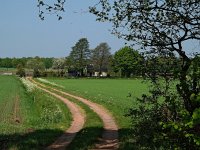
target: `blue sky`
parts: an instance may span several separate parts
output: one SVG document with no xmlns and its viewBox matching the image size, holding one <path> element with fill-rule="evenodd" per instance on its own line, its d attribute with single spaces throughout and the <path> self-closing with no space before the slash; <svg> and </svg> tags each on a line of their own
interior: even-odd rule
<svg viewBox="0 0 200 150">
<path fill-rule="evenodd" d="M 116 37 L 109 32 L 109 29 L 112 29 L 111 25 L 107 23 L 101 23 L 95 21 L 95 16 L 89 13 L 80 13 L 86 10 L 88 10 L 88 6 L 95 4 L 95 0 L 84 0 L 84 2 L 81 0 L 68 0 L 66 6 L 65 5 L 66 12 L 61 14 L 63 18 L 61 21 L 58 21 L 55 15 L 46 15 L 45 20 L 41 21 L 38 16 L 37 0 L 5 0 L 1 2 L 0 9 L 0 57 L 26 57 L 30 56 L 53 57 L 64 57 L 68 55 L 71 49 L 80 38 L 84 37 L 88 38 L 90 44 L 90 48 L 95 48 L 99 43 L 103 42 L 107 42 L 111 48 L 111 52 L 113 53 L 122 47 L 123 47 L 125 42 L 116 38 Z"/>
<path fill-rule="evenodd" d="M 103 42 L 107 42 L 111 48 L 111 52 L 113 53 L 119 49 L 124 46 L 125 41 L 119 39 L 110 33 L 108 29 L 112 29 L 111 24 L 97 22 L 95 21 L 96 17 L 89 13 L 82 13 L 83 11 L 87 11 L 89 6 L 94 5 L 96 0 L 75 0 L 67 0 L 67 3 L 65 7 L 66 12 L 62 13 L 63 20 L 58 21 L 56 15 L 46 15 L 45 20 L 41 21 L 38 16 L 37 0 L 5 0 L 0 2 L 0 57 L 32 57 L 36 56 L 47 57 L 66 57 L 70 53 L 71 49 L 80 38 L 85 37 L 87 38 L 90 44 L 90 48 L 95 48 L 99 43 Z M 187 54 L 197 51 L 199 52 L 200 43 L 195 41 L 191 41 L 185 44 L 185 49 L 188 49 Z M 53 0 L 46 0 L 51 1 Z"/>
</svg>

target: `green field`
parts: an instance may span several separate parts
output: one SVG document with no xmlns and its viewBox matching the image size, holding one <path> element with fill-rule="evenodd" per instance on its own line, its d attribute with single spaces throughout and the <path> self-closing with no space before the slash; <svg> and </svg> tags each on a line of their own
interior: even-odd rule
<svg viewBox="0 0 200 150">
<path fill-rule="evenodd" d="M 63 132 L 66 129 L 70 126 L 71 118 L 70 113 L 67 108 L 64 104 L 53 97 L 42 92 L 37 90 L 31 93 L 27 92 L 24 86 L 18 78 L 13 76 L 0 76 L 0 149 L 35 149 L 41 149 L 45 147 L 56 139 L 56 137 L 60 136 Z"/>
<path fill-rule="evenodd" d="M 22 83 L 19 78 L 12 76 L 0 76 L 0 112 L 0 149 L 42 149 L 46 146 L 51 143 L 69 127 L 71 120 L 70 113 L 64 104 L 53 97 L 44 93 L 40 90 L 36 90 L 33 92 L 27 92 L 25 87 Z M 124 116 L 128 111 L 129 108 L 137 106 L 136 105 L 135 99 L 148 91 L 148 87 L 146 83 L 142 83 L 142 79 L 75 79 L 53 78 L 47 78 L 48 80 L 62 86 L 56 87 L 70 93 L 81 96 L 100 104 L 106 107 L 113 115 L 115 117 L 119 127 L 120 141 L 120 149 L 133 149 L 134 147 L 132 140 L 132 136 L 130 131 L 131 127 L 131 120 Z M 71 149 L 87 149 L 88 147 L 92 147 L 96 139 L 101 135 L 102 129 L 102 122 L 98 116 L 87 106 L 76 100 L 68 97 L 72 101 L 81 106 L 86 112 L 86 123 L 81 131 L 77 135 L 75 139 L 69 147 Z"/>
<path fill-rule="evenodd" d="M 125 112 L 127 112 L 127 109 L 135 105 L 135 101 L 134 101 L 136 97 L 140 97 L 142 94 L 147 93 L 148 89 L 147 85 L 144 82 L 143 84 L 141 79 L 68 79 L 52 78 L 48 78 L 48 80 L 55 83 L 63 86 L 65 90 L 71 93 L 82 96 L 100 104 L 101 104 L 108 108 L 114 115 L 117 119 L 118 123 L 119 124 L 121 128 L 126 127 L 129 121 L 126 117 L 124 117 Z"/>
<path fill-rule="evenodd" d="M 78 95 L 100 104 L 106 107 L 113 115 L 115 117 L 118 124 L 120 128 L 119 132 L 120 134 L 121 149 L 131 149 L 133 145 L 130 141 L 131 137 L 131 131 L 130 133 L 131 126 L 131 122 L 130 118 L 124 116 L 128 111 L 129 108 L 134 107 L 137 105 L 135 101 L 136 97 L 140 97 L 142 94 L 147 93 L 148 89 L 147 83 L 142 83 L 142 79 L 78 79 L 50 78 L 46 78 L 51 82 L 53 82 L 64 87 L 64 91 L 66 91 L 73 94 Z"/>
</svg>

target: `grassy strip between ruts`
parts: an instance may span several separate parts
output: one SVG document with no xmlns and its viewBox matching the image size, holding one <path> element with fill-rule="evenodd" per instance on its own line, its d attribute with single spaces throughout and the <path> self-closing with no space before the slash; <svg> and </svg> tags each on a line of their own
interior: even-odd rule
<svg viewBox="0 0 200 150">
<path fill-rule="evenodd" d="M 56 138 L 60 136 L 70 125 L 71 121 L 71 115 L 66 106 L 62 102 L 47 94 L 39 90 L 36 90 L 32 93 L 27 92 L 22 84 L 19 79 L 13 76 L 0 76 L 0 84 L 1 82 L 0 91 L 0 107 L 2 107 L 0 117 L 1 118 L 0 125 L 0 149 L 15 149 L 17 150 L 42 149 L 53 142 Z M 4 114 L 8 114 L 5 117 Z M 19 119 L 16 121 L 15 119 Z"/>
<path fill-rule="evenodd" d="M 73 150 L 83 150 L 92 148 L 99 137 L 101 137 L 103 130 L 103 124 L 99 116 L 91 109 L 86 105 L 79 101 L 75 99 L 55 91 L 50 88 L 47 87 L 46 89 L 47 89 L 64 97 L 65 97 L 71 101 L 77 104 L 83 109 L 85 110 L 86 114 L 86 122 L 83 129 L 77 134 L 75 138 L 69 146 L 68 149 Z"/>
</svg>

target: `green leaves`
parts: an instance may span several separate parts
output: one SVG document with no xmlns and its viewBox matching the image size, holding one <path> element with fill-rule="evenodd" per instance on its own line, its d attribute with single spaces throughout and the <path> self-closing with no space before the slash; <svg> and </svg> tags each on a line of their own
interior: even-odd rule
<svg viewBox="0 0 200 150">
<path fill-rule="evenodd" d="M 84 76 L 84 69 L 87 65 L 90 58 L 91 53 L 89 47 L 89 43 L 87 39 L 88 38 L 82 38 L 74 45 L 76 46 L 72 47 L 72 51 L 70 53 L 69 58 L 74 68 L 76 68 L 77 73 L 81 76 Z"/>
<path fill-rule="evenodd" d="M 94 71 L 98 71 L 99 73 L 99 77 L 103 71 L 106 72 L 108 71 L 110 58 L 111 57 L 110 48 L 108 44 L 106 43 L 100 43 L 96 48 L 92 50 L 91 62 L 94 67 Z"/>
<path fill-rule="evenodd" d="M 200 124 L 200 108 L 196 108 L 198 109 L 195 109 L 192 115 L 192 119 L 195 124 Z"/>
<path fill-rule="evenodd" d="M 143 60 L 142 56 L 140 55 L 138 51 L 136 51 L 129 47 L 124 47 L 118 51 L 114 54 L 114 58 L 113 63 L 114 71 L 118 72 L 119 71 L 121 72 L 121 76 L 124 77 L 130 77 L 131 74 L 136 75 L 142 74 L 141 73 L 141 67 L 142 69 L 141 63 Z"/>
</svg>

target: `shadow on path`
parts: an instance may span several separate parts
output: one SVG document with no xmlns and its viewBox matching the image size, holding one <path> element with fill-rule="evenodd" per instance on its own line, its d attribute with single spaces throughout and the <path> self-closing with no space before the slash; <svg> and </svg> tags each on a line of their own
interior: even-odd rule
<svg viewBox="0 0 200 150">
<path fill-rule="evenodd" d="M 94 148 L 94 143 L 98 143 L 101 140 L 97 137 L 100 137 L 102 132 L 103 128 L 97 127 L 91 127 L 89 128 L 84 128 L 78 133 L 64 133 L 64 131 L 60 130 L 46 129 L 38 130 L 32 131 L 34 130 L 27 131 L 27 133 L 23 134 L 0 134 L 0 149 L 3 150 L 11 149 L 26 150 L 43 150 L 49 145 L 53 143 L 56 139 L 62 135 L 73 136 L 77 134 L 75 138 L 66 149 L 73 150 L 81 150 L 92 149 L 93 146 Z M 112 137 L 111 137 L 107 139 L 107 149 L 113 149 L 113 147 L 109 147 L 109 142 L 110 138 L 112 141 Z M 106 131 L 112 134 L 114 134 L 118 131 L 114 131 L 110 130 L 111 131 Z M 65 142 L 65 140 L 62 141 Z"/>
</svg>

